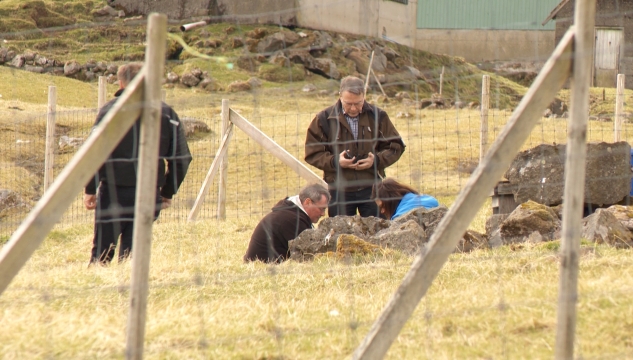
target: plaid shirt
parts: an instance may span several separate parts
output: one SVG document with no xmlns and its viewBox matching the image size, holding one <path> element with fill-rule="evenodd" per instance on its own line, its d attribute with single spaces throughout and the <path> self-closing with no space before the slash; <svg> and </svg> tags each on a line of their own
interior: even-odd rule
<svg viewBox="0 0 633 360">
<path fill-rule="evenodd" d="M 353 117 L 348 116 L 350 115 L 344 114 L 347 121 L 351 129 L 355 140 L 357 140 L 358 136 L 358 128 L 359 116 Z"/>
</svg>

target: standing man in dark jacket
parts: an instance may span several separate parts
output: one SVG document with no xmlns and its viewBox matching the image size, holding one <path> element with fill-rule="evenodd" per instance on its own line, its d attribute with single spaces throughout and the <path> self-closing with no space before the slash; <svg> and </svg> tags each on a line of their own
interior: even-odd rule
<svg viewBox="0 0 633 360">
<path fill-rule="evenodd" d="M 138 119 L 114 150 L 95 176 L 85 187 L 84 204 L 88 210 L 96 210 L 92 253 L 90 262 L 108 264 L 114 256 L 117 240 L 121 235 L 121 242 L 119 250 L 119 261 L 125 259 L 132 250 L 134 211 L 138 166 L 140 119 Z M 156 204 L 155 219 L 161 211 L 171 205 L 172 198 L 183 181 L 192 158 L 186 141 L 184 129 L 175 111 L 162 102 L 161 115 L 161 127 L 158 172 L 156 190 Z M 143 63 L 130 63 L 120 67 L 117 73 L 120 88 L 115 94 L 116 98 L 122 94 L 125 88 L 140 71 Z M 96 119 L 95 126 L 101 121 L 117 100 L 113 99 L 102 107 Z"/>
<path fill-rule="evenodd" d="M 317 222 L 325 213 L 330 197 L 328 190 L 320 184 L 311 184 L 302 189 L 299 194 L 280 201 L 272 208 L 272 212 L 265 216 L 256 227 L 253 233 L 243 261 L 283 262 L 288 256 L 288 242 L 294 239 L 302 232 L 307 229 L 312 228 L 312 224 Z"/>
<path fill-rule="evenodd" d="M 405 144 L 385 111 L 364 101 L 364 82 L 357 77 L 349 76 L 341 80 L 339 99 L 336 104 L 322 111 L 312 120 L 307 131 L 304 161 L 324 171 L 324 181 L 329 184 L 331 199 L 328 211 L 330 217 L 338 215 L 356 215 L 357 210 L 361 216 L 381 216 L 374 201 L 370 199 L 373 184 L 385 177 L 385 168 L 396 162 L 404 152 Z"/>
</svg>

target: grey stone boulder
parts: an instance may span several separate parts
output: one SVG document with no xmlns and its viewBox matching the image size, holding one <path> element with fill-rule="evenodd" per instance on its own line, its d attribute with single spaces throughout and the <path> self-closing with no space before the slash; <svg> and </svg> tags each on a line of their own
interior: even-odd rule
<svg viewBox="0 0 633 360">
<path fill-rule="evenodd" d="M 261 87 L 263 83 L 262 82 L 259 78 L 255 77 L 250 77 L 247 81 L 247 82 L 251 87 L 252 88 L 257 88 Z"/>
<path fill-rule="evenodd" d="M 529 201 L 518 206 L 499 227 L 501 237 L 504 244 L 524 242 L 531 236 L 535 239 L 534 231 L 540 235 L 540 241 L 548 241 L 560 238 L 561 221 L 553 210 L 549 207 L 532 201 Z"/>
<path fill-rule="evenodd" d="M 633 236 L 629 230 L 623 226 L 613 213 L 605 209 L 598 209 L 595 213 L 583 219 L 582 223 L 583 225 L 582 237 L 595 243 L 600 244 L 607 244 L 619 248 L 630 248 L 633 244 Z"/>
<path fill-rule="evenodd" d="M 564 186 L 565 145 L 553 145 L 543 144 L 517 154 L 505 175 L 514 188 L 513 192 L 516 202 L 521 203 L 531 200 L 546 205 L 556 205 L 562 203 Z M 609 143 L 602 142 L 588 144 L 587 151 L 585 190 L 585 202 L 600 205 L 609 205 L 617 203 L 625 197 L 630 191 L 632 173 L 630 163 L 630 145 L 625 142 Z"/>
<path fill-rule="evenodd" d="M 392 221 L 392 222 L 397 224 L 407 222 L 410 220 L 416 221 L 425 231 L 426 236 L 430 238 L 434 232 L 437 226 L 448 210 L 447 206 L 441 205 L 440 206 L 432 209 L 427 209 L 421 208 L 415 209 L 403 215 Z"/>
<path fill-rule="evenodd" d="M 16 55 L 11 61 L 10 66 L 13 67 L 18 68 L 22 68 L 25 64 L 25 60 L 23 55 Z"/>
<path fill-rule="evenodd" d="M 456 253 L 465 253 L 473 251 L 479 249 L 484 249 L 489 248 L 487 236 L 478 232 L 468 229 L 458 243 L 454 251 Z"/>
<path fill-rule="evenodd" d="M 331 79 L 340 79 L 341 76 L 336 64 L 333 60 L 326 58 L 314 58 L 311 64 L 308 65 L 304 64 L 304 67 L 308 70 Z"/>
<path fill-rule="evenodd" d="M 188 72 L 184 74 L 183 74 L 181 78 L 180 79 L 181 84 L 182 84 L 189 87 L 194 87 L 198 85 L 200 83 L 201 79 L 193 74 L 192 72 Z"/>
<path fill-rule="evenodd" d="M 179 75 L 174 72 L 170 72 L 167 74 L 166 81 L 168 83 L 173 84 L 178 83 L 180 79 Z"/>
<path fill-rule="evenodd" d="M 626 228 L 631 231 L 633 231 L 633 206 L 613 205 L 606 209 L 606 211 L 611 212 L 620 223 Z"/>
<path fill-rule="evenodd" d="M 64 68 L 64 75 L 68 77 L 75 76 L 81 72 L 82 68 L 82 66 L 75 60 L 70 60 L 65 63 Z"/>
<path fill-rule="evenodd" d="M 4 64 L 6 60 L 7 56 L 8 50 L 7 48 L 0 47 L 0 64 Z"/>
<path fill-rule="evenodd" d="M 44 68 L 40 66 L 26 65 L 24 66 L 24 70 L 35 73 L 40 73 L 38 74 L 44 73 Z"/>
<path fill-rule="evenodd" d="M 257 43 L 256 48 L 257 52 L 262 53 L 271 53 L 280 50 L 282 50 L 293 45 L 300 39 L 299 35 L 291 31 L 281 31 L 266 36 Z"/>
<path fill-rule="evenodd" d="M 337 240 L 339 235 L 346 234 L 354 235 L 359 238 L 366 241 L 381 230 L 388 228 L 390 224 L 389 220 L 373 217 L 363 218 L 357 215 L 355 216 L 339 216 L 326 218 L 321 221 L 316 229 L 310 229 L 303 231 L 296 239 L 289 241 L 289 247 L 290 259 L 300 261 L 311 260 L 316 254 L 336 251 Z"/>
<path fill-rule="evenodd" d="M 413 219 L 403 223 L 392 223 L 390 227 L 380 231 L 368 239 L 368 242 L 372 243 L 386 249 L 394 249 L 409 255 L 414 255 L 424 246 L 422 245 L 428 241 L 428 238 L 422 226 L 421 226 Z"/>
<path fill-rule="evenodd" d="M 211 131 L 210 127 L 202 121 L 189 117 L 182 117 L 181 122 L 184 127 L 185 135 L 188 138 L 194 135 L 201 133 L 210 133 Z"/>
</svg>

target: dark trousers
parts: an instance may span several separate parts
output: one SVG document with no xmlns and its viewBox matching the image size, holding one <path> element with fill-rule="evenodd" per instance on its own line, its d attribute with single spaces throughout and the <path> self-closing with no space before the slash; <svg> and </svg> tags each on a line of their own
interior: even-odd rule
<svg viewBox="0 0 633 360">
<path fill-rule="evenodd" d="M 102 183 L 99 188 L 97 202 L 97 207 L 95 213 L 95 222 L 93 244 L 90 263 L 94 263 L 99 262 L 103 264 L 108 264 L 113 259 L 119 236 L 121 237 L 121 242 L 119 248 L 119 262 L 123 260 L 129 256 L 132 250 L 132 246 L 134 222 L 134 208 L 136 192 L 136 187 L 118 187 Z M 154 220 L 156 220 L 160 212 L 160 206 L 161 200 L 158 188 L 156 194 L 156 207 Z"/>
<path fill-rule="evenodd" d="M 344 215 L 353 216 L 357 214 L 357 210 L 361 217 L 373 216 L 378 217 L 380 216 L 379 210 L 374 201 L 370 199 L 372 191 L 371 187 L 357 191 L 347 191 L 329 190 L 331 196 L 331 200 L 328 206 L 328 214 L 330 218 L 339 215 Z"/>
</svg>

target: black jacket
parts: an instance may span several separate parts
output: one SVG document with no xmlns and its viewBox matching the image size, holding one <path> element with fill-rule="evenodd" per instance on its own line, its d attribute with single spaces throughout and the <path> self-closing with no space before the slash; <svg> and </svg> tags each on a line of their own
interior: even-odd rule
<svg viewBox="0 0 633 360">
<path fill-rule="evenodd" d="M 161 123 L 157 185 L 161 190 L 161 196 L 165 198 L 172 198 L 183 181 L 192 158 L 187 143 L 183 126 L 174 110 L 162 102 L 161 117 Z M 96 194 L 96 190 L 100 182 L 118 186 L 132 187 L 136 186 L 138 167 L 140 124 L 140 117 L 115 148 L 94 178 L 89 181 L 85 188 L 85 194 Z M 104 105 L 98 115 L 94 126 L 100 123 L 117 99 L 113 99 Z M 114 95 L 118 97 L 124 90 L 120 90 Z"/>
<path fill-rule="evenodd" d="M 244 256 L 244 261 L 251 261 L 260 260 L 266 262 L 280 262 L 287 259 L 289 247 L 288 242 L 294 239 L 304 230 L 312 228 L 312 222 L 308 215 L 294 203 L 286 198 L 277 203 L 272 209 L 272 212 L 266 215 L 259 223 L 256 227 L 253 233 L 246 253 Z"/>
</svg>

